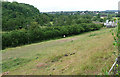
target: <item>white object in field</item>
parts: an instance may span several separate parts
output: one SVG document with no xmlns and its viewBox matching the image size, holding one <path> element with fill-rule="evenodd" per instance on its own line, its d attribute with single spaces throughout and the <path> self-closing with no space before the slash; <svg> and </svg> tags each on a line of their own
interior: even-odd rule
<svg viewBox="0 0 120 77">
<path fill-rule="evenodd" d="M 104 23 L 104 25 L 107 25 L 107 23 Z"/>
<path fill-rule="evenodd" d="M 118 58 L 117 57 L 114 63 L 108 73 L 109 75 L 110 73 L 117 62 Z"/>
<path fill-rule="evenodd" d="M 106 20 L 106 24 L 108 24 L 109 20 Z"/>
<path fill-rule="evenodd" d="M 109 25 L 112 25 L 112 21 L 111 22 L 110 20 Z"/>
<path fill-rule="evenodd" d="M 63 37 L 65 38 L 67 36 L 64 35 Z"/>
</svg>

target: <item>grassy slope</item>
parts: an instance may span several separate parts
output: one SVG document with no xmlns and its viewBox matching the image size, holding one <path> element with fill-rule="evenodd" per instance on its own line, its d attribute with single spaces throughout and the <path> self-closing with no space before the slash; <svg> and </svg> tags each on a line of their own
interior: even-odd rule
<svg viewBox="0 0 120 77">
<path fill-rule="evenodd" d="M 70 37 L 56 40 L 54 40 L 28 45 L 15 48 L 10 48 L 3 51 L 3 62 L 10 61 L 13 63 L 8 66 L 12 67 L 8 69 L 7 68 L 2 70 L 7 71 L 9 70 L 9 74 L 16 75 L 23 74 L 23 75 L 27 74 L 32 75 L 39 75 L 41 74 L 48 75 L 52 74 L 57 75 L 66 75 L 73 74 L 71 75 L 78 74 L 102 74 L 102 69 L 105 69 L 105 67 L 109 70 L 113 63 L 115 59 L 115 57 L 112 53 L 115 49 L 113 46 L 113 37 L 110 31 L 110 29 L 103 29 L 96 31 L 82 34 L 75 36 Z M 20 61 L 18 65 L 14 65 L 15 61 L 13 60 L 15 59 L 17 58 L 28 61 L 26 64 L 21 62 L 25 62 L 24 61 Z M 27 60 L 29 59 L 30 61 Z M 12 60 L 14 61 L 11 61 Z"/>
</svg>

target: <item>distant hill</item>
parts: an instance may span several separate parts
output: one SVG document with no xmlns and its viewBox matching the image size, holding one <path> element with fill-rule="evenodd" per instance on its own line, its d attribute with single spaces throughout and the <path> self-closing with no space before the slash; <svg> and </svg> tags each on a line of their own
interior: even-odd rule
<svg viewBox="0 0 120 77">
<path fill-rule="evenodd" d="M 28 23 L 29 25 L 32 20 L 32 22 L 36 20 L 35 19 L 40 13 L 38 9 L 31 5 L 22 3 L 14 2 L 2 2 L 2 20 L 3 18 L 2 23 L 3 27 L 2 25 L 3 28 L 1 29 L 6 30 L 12 30 L 17 29 L 20 27 L 18 26 L 26 27 Z"/>
</svg>

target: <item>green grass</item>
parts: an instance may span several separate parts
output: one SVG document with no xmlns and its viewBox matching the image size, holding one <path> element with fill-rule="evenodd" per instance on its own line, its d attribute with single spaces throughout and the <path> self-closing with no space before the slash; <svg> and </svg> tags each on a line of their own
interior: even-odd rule
<svg viewBox="0 0 120 77">
<path fill-rule="evenodd" d="M 11 58 L 9 60 L 5 61 L 2 62 L 2 67 L 3 71 L 2 69 L 3 72 L 8 71 L 10 70 L 8 69 L 12 69 L 13 70 L 18 67 L 25 64 L 26 63 L 30 61 L 31 60 L 19 58 L 13 58 L 15 59 Z"/>
<path fill-rule="evenodd" d="M 53 40 L 37 43 L 32 44 L 18 47 L 14 48 L 9 48 L 4 50 L 3 53 L 3 63 L 5 67 L 10 67 L 2 69 L 5 71 L 9 71 L 9 74 L 12 75 L 54 75 L 92 75 L 105 74 L 101 71 L 104 70 L 106 67 L 107 71 L 108 71 L 114 62 L 115 58 L 115 57 L 113 54 L 113 52 L 116 48 L 113 47 L 113 42 L 114 40 L 111 32 L 109 31 L 112 29 L 101 29 L 101 30 L 85 33 L 78 35 L 60 39 Z M 16 62 L 14 62 L 14 58 L 20 59 Z M 13 64 L 9 65 L 9 62 Z M 19 65 L 15 64 L 18 63 Z"/>
</svg>

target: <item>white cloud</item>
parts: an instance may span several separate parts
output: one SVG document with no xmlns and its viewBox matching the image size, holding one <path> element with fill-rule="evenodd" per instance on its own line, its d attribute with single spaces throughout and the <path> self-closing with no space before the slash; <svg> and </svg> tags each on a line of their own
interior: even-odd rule
<svg viewBox="0 0 120 77">
<path fill-rule="evenodd" d="M 39 9 L 41 11 L 67 11 L 74 10 L 72 11 L 78 10 L 76 11 L 85 10 L 117 10 L 118 8 L 118 1 L 120 1 L 120 0 L 13 0 L 21 3 L 25 3 L 33 5 Z M 10 1 L 14 1 L 12 0 L 7 0 Z"/>
</svg>

